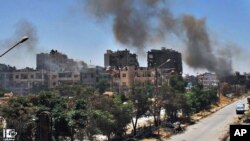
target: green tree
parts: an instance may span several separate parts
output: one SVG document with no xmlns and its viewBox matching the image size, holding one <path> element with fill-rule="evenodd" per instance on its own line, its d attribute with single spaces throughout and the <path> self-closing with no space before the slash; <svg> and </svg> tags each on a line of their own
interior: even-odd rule
<svg viewBox="0 0 250 141">
<path fill-rule="evenodd" d="M 114 100 L 113 98 L 114 104 L 114 105 L 111 110 L 111 112 L 114 116 L 115 120 L 115 124 L 114 133 L 117 137 L 122 138 L 124 134 L 127 130 L 127 125 L 131 122 L 132 114 L 132 103 L 130 102 L 123 102 L 121 97 L 119 96 L 115 96 Z"/>
<path fill-rule="evenodd" d="M 84 132 L 85 129 L 87 125 L 88 113 L 86 105 L 86 101 L 82 98 L 78 99 L 76 99 L 74 108 L 73 109 L 70 115 L 69 125 L 72 129 L 72 132 L 76 132 L 76 134 L 79 138 L 81 141 L 83 140 L 85 135 Z M 71 138 L 73 139 L 73 135 Z"/>
<path fill-rule="evenodd" d="M 129 94 L 129 98 L 133 106 L 133 118 L 131 119 L 133 127 L 133 134 L 136 135 L 137 127 L 137 123 L 139 118 L 145 115 L 147 111 L 149 111 L 150 106 L 149 95 L 147 90 L 146 87 L 143 86 L 139 84 L 135 84 L 132 88 L 132 91 L 130 95 Z M 133 119 L 134 117 L 134 121 Z"/>
<path fill-rule="evenodd" d="M 160 114 L 162 109 L 164 105 L 164 97 L 163 97 L 164 95 L 157 90 L 155 90 L 154 94 L 151 98 L 150 96 L 150 105 L 149 110 L 152 115 L 153 115 L 154 120 L 154 124 L 157 128 L 160 125 L 161 121 L 161 116 Z"/>
<path fill-rule="evenodd" d="M 35 129 L 34 131 L 35 124 L 33 120 L 33 115 L 35 115 L 36 109 L 27 97 L 17 97 L 9 100 L 9 102 L 1 107 L 1 111 L 3 112 L 3 116 L 7 121 L 7 128 L 14 129 L 18 132 L 17 137 L 16 135 L 17 140 L 24 141 L 31 141 L 34 139 L 34 135 Z"/>
<path fill-rule="evenodd" d="M 57 97 L 57 99 L 52 100 L 57 103 L 55 105 L 51 111 L 53 117 L 54 135 L 55 139 L 58 140 L 59 140 L 60 135 L 62 137 L 70 136 L 71 138 L 73 135 L 73 134 L 68 123 L 68 114 L 66 114 L 70 111 L 67 108 L 67 99 L 63 97 Z"/>
<path fill-rule="evenodd" d="M 43 111 L 47 111 L 51 113 L 52 113 L 53 121 L 53 134 L 56 140 L 59 140 L 59 136 L 63 138 L 67 136 L 72 136 L 73 133 L 71 132 L 70 127 L 68 124 L 68 114 L 69 110 L 67 108 L 67 98 L 65 97 L 63 97 L 56 93 L 52 91 L 41 91 L 35 96 L 30 96 L 30 100 L 36 107 L 38 109 L 36 113 L 38 114 Z"/>
<path fill-rule="evenodd" d="M 90 99 L 91 102 L 89 108 L 90 116 L 88 124 L 88 132 L 91 136 L 98 133 L 102 133 L 108 136 L 109 139 L 111 139 L 111 134 L 113 134 L 117 137 L 118 137 L 122 138 L 124 134 L 126 131 L 126 126 L 130 123 L 132 116 L 132 107 L 130 103 L 129 102 L 125 103 L 123 103 L 120 96 L 111 97 L 94 95 Z M 99 121 L 102 120 L 104 121 Z M 96 124 L 99 123 L 101 124 Z M 102 126 L 105 125 L 104 127 Z"/>
<path fill-rule="evenodd" d="M 114 115 L 113 115 L 107 111 L 95 110 L 93 110 L 92 117 L 91 117 L 93 120 L 94 124 L 96 127 L 100 132 L 108 137 L 108 140 L 112 139 L 111 138 L 111 134 L 114 132 L 115 128 L 115 120 Z"/>
<path fill-rule="evenodd" d="M 203 89 L 203 86 L 200 84 L 199 84 L 190 91 L 188 92 L 187 93 L 188 104 L 189 104 L 193 113 L 195 113 L 208 108 L 213 104 L 215 104 L 218 100 L 217 94 L 217 90 L 215 89 Z"/>
<path fill-rule="evenodd" d="M 177 115 L 177 113 L 182 113 L 182 115 L 187 116 L 191 115 L 190 114 L 190 108 L 188 105 L 187 101 L 187 97 L 185 93 L 185 86 L 187 85 L 187 81 L 186 83 L 181 75 L 173 75 L 170 79 L 170 84 L 169 88 L 166 88 L 169 90 L 162 90 L 164 91 L 168 91 L 167 98 L 166 97 L 167 103 L 166 101 L 165 106 L 166 112 L 171 120 L 174 120 L 178 118 Z"/>
<path fill-rule="evenodd" d="M 172 77 L 171 75 L 170 82 L 170 86 L 178 93 L 184 93 L 185 91 L 185 86 L 187 85 L 187 81 L 186 83 L 181 75 L 173 75 Z"/>
</svg>

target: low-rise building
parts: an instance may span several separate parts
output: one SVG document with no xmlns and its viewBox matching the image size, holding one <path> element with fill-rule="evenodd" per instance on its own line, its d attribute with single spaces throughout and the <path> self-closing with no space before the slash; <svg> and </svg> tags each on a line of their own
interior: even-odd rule
<svg viewBox="0 0 250 141">
<path fill-rule="evenodd" d="M 29 93 L 31 89 L 35 87 L 36 86 L 44 86 L 48 88 L 54 88 L 61 84 L 73 84 L 80 83 L 80 72 L 55 72 L 43 70 L 23 69 L 22 70 L 18 70 L 11 72 L 0 72 L 1 79 L 0 77 L 1 85 L 2 88 L 12 91 L 15 94 L 23 95 Z"/>
<path fill-rule="evenodd" d="M 204 73 L 202 74 L 201 74 L 197 76 L 198 80 L 198 82 L 202 84 L 204 87 L 204 88 L 208 88 L 217 87 L 219 82 L 218 78 L 217 78 L 216 74 L 212 73 Z"/>
<path fill-rule="evenodd" d="M 48 73 L 47 71 L 48 79 L 48 84 L 49 88 L 53 88 L 61 84 L 68 84 L 72 85 L 73 84 L 80 83 L 80 72 L 53 72 L 49 71 Z"/>
<path fill-rule="evenodd" d="M 34 70 L 29 68 L 25 68 L 25 69 L 18 70 L 10 72 L 0 72 L 0 76 L 1 86 L 2 87 L 5 89 L 9 90 L 16 94 L 20 94 L 22 95 L 28 93 L 31 88 L 35 85 L 43 85 L 47 84 L 47 71 L 41 70 Z"/>
<path fill-rule="evenodd" d="M 94 86 L 99 82 L 103 80 L 105 80 L 109 82 L 111 77 L 111 74 L 106 71 L 103 67 L 97 66 L 91 66 L 88 68 L 83 69 L 80 73 L 80 82 L 83 84 L 87 85 Z"/>
<path fill-rule="evenodd" d="M 131 88 L 135 83 L 139 83 L 144 85 L 149 84 L 155 84 L 156 77 L 155 76 L 155 70 L 153 69 L 149 69 L 145 67 L 139 67 L 130 66 L 122 68 L 118 69 L 113 69 L 108 71 L 112 74 L 111 81 L 113 90 L 120 91 L 125 91 Z"/>
</svg>

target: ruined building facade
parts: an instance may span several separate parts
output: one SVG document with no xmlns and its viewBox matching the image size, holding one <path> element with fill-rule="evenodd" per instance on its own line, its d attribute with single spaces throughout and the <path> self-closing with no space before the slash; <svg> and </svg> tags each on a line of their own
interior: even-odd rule
<svg viewBox="0 0 250 141">
<path fill-rule="evenodd" d="M 122 68 L 127 66 L 131 66 L 138 67 L 139 65 L 137 57 L 137 55 L 135 54 L 130 53 L 130 51 L 126 49 L 124 50 L 119 51 L 121 50 L 119 50 L 115 52 L 111 51 L 112 50 L 107 50 L 107 51 L 104 55 L 104 66 L 107 67 L 109 66 L 113 68 Z"/>
<path fill-rule="evenodd" d="M 128 90 L 136 83 L 140 83 L 144 85 L 162 85 L 169 82 L 171 75 L 176 74 L 182 74 L 182 60 L 181 53 L 178 52 L 171 49 L 167 49 L 163 48 L 160 50 L 152 50 L 148 52 L 148 67 L 139 67 L 139 63 L 137 66 L 137 58 L 135 62 L 133 60 L 128 66 L 127 62 L 122 59 L 121 60 L 118 58 L 124 58 L 124 54 L 128 54 L 129 52 L 130 51 L 126 50 L 122 53 L 122 51 L 115 52 L 109 51 L 105 54 L 105 62 L 104 62 L 106 67 L 110 66 L 112 71 L 108 71 L 112 74 L 112 78 L 110 81 L 112 85 L 113 89 L 119 90 Z M 114 59 L 113 64 L 110 60 L 110 58 Z"/>
<path fill-rule="evenodd" d="M 180 53 L 176 51 L 171 49 L 167 49 L 163 47 L 161 50 L 157 50 L 153 49 L 147 53 L 148 68 L 158 68 L 166 70 L 164 71 L 172 70 L 180 74 L 182 73 L 182 58 L 181 53 Z"/>
</svg>

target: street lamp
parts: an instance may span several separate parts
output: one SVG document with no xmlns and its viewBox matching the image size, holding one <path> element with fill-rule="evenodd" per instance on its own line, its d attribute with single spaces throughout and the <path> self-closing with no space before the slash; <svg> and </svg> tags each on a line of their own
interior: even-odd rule
<svg viewBox="0 0 250 141">
<path fill-rule="evenodd" d="M 154 64 L 155 74 L 155 94 L 154 101 L 151 102 L 153 102 L 154 110 L 154 114 L 156 121 L 155 119 L 155 123 L 158 127 L 160 123 L 160 113 L 161 109 L 157 109 L 160 107 L 157 107 L 161 104 L 158 103 L 159 98 L 158 100 L 159 97 L 158 94 L 159 93 L 158 88 L 158 69 L 159 69 L 164 65 L 171 61 L 171 59 L 168 59 L 161 64 L 157 66 L 156 67 L 156 63 Z M 159 127 L 158 129 L 158 136 L 159 134 Z"/>
<path fill-rule="evenodd" d="M 29 39 L 28 36 L 23 36 L 19 42 L 18 42 L 13 46 L 6 51 L 2 54 L 0 56 L 1 57 L 5 55 L 7 53 L 18 45 L 28 40 Z"/>
<path fill-rule="evenodd" d="M 171 59 L 167 59 L 166 61 L 161 64 L 156 68 L 158 68 L 162 67 L 162 66 L 171 61 Z"/>
<path fill-rule="evenodd" d="M 156 65 L 155 63 L 155 85 L 158 86 L 158 79 L 157 76 L 158 78 L 157 74 L 158 76 L 158 71 L 157 70 L 159 69 L 164 65 L 170 62 L 171 60 L 172 59 L 167 59 L 166 61 L 161 64 L 157 66 Z M 162 72 L 161 71 L 161 73 L 162 73 Z M 162 82 L 161 81 L 161 83 L 162 83 Z"/>
</svg>

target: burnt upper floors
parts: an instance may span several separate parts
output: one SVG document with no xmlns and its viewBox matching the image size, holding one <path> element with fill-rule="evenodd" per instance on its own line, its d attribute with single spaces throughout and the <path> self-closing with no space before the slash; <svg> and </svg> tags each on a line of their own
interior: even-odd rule
<svg viewBox="0 0 250 141">
<path fill-rule="evenodd" d="M 182 67 L 182 58 L 181 53 L 180 53 L 176 51 L 171 49 L 167 49 L 163 47 L 161 50 L 157 50 L 153 49 L 150 51 L 148 51 L 147 56 L 148 67 L 151 68 L 163 68 L 167 70 L 168 68 L 169 70 L 171 69 L 175 71 L 180 74 L 181 74 L 183 70 Z"/>
<path fill-rule="evenodd" d="M 165 71 L 172 70 L 180 74 L 182 73 L 182 58 L 181 53 L 171 49 L 167 49 L 163 47 L 163 48 L 159 50 L 153 49 L 147 52 L 147 60 L 148 68 L 159 68 L 167 70 Z M 140 67 L 138 61 L 137 55 L 130 52 L 130 51 L 126 49 L 124 50 L 119 50 L 114 52 L 110 50 L 106 50 L 108 51 L 104 54 L 104 66 L 106 67 L 110 67 L 118 69 L 121 68 L 128 67 L 126 66 Z"/>
</svg>

